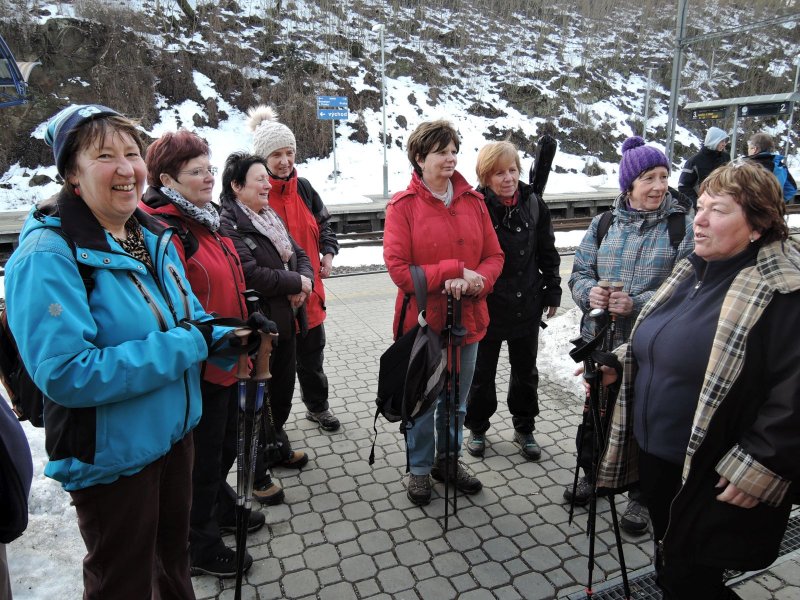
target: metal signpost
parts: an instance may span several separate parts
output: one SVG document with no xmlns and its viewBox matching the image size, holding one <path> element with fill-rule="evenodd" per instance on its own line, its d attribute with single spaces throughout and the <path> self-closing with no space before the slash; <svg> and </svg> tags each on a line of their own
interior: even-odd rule
<svg viewBox="0 0 800 600">
<path fill-rule="evenodd" d="M 333 158 L 334 162 L 333 171 L 334 182 L 338 182 L 338 176 L 339 172 L 336 154 L 335 123 L 336 120 L 347 120 L 349 116 L 348 100 L 347 97 L 335 96 L 317 96 L 317 118 L 320 120 L 330 120 L 332 125 L 332 136 Z"/>
</svg>

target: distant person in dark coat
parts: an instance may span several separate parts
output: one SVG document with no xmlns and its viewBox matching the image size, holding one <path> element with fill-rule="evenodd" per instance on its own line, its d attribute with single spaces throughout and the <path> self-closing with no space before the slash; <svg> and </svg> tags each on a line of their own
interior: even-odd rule
<svg viewBox="0 0 800 600">
<path fill-rule="evenodd" d="M 485 434 L 490 425 L 489 420 L 497 409 L 496 373 L 502 342 L 506 340 L 511 368 L 507 400 L 514 429 L 514 442 L 519 446 L 521 454 L 530 460 L 539 460 L 542 451 L 533 435 L 535 419 L 539 413 L 538 398 L 538 370 L 536 366 L 539 330 L 543 312 L 552 317 L 560 303 L 561 293 L 559 270 L 560 258 L 556 248 L 549 208 L 533 191 L 532 187 L 519 180 L 521 166 L 517 148 L 509 142 L 493 142 L 483 147 L 478 154 L 476 169 L 479 181 L 478 191 L 482 193 L 496 234 L 506 257 L 502 272 L 487 300 L 490 320 L 486 335 L 479 343 L 475 370 L 467 406 L 465 426 L 471 430 L 466 447 L 472 456 L 483 456 L 485 448 Z"/>
<path fill-rule="evenodd" d="M 703 146 L 699 152 L 687 160 L 681 172 L 678 191 L 691 199 L 692 207 L 696 208 L 699 187 L 712 171 L 728 162 L 730 156 L 725 152 L 730 136 L 722 129 L 715 127 L 710 127 L 707 132 Z"/>
</svg>

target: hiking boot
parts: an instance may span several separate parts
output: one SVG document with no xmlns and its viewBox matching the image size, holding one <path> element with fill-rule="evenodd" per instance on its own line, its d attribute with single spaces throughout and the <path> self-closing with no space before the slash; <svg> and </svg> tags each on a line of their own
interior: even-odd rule
<svg viewBox="0 0 800 600">
<path fill-rule="evenodd" d="M 283 455 L 277 458 L 275 452 L 265 453 L 265 461 L 268 467 L 282 467 L 292 469 L 300 469 L 306 465 L 309 461 L 308 455 L 302 451 L 290 451 L 289 455 Z"/>
<path fill-rule="evenodd" d="M 258 511 L 251 511 L 249 515 L 247 529 L 249 533 L 254 533 L 261 529 L 265 523 L 265 515 Z M 226 517 L 220 520 L 218 524 L 220 533 L 236 533 L 236 522 L 235 513 L 231 513 L 230 517 Z"/>
<path fill-rule="evenodd" d="M 450 476 L 450 482 L 455 484 L 457 489 L 465 494 L 474 494 L 478 492 L 482 489 L 482 484 L 479 479 L 470 473 L 459 460 L 451 461 Z M 442 482 L 445 478 L 444 459 L 438 459 L 432 469 L 431 476 L 436 480 Z"/>
<path fill-rule="evenodd" d="M 232 549 L 227 547 L 209 560 L 199 562 L 195 564 L 191 565 L 190 572 L 192 576 L 205 575 L 215 576 L 221 578 L 231 578 L 236 576 L 236 552 Z M 245 550 L 244 565 L 244 572 L 248 571 L 253 562 L 252 556 Z"/>
<path fill-rule="evenodd" d="M 588 481 L 586 477 L 581 477 L 578 481 L 574 501 L 574 505 L 579 506 L 584 506 L 589 502 L 592 491 L 592 484 Z M 572 485 L 569 485 L 565 490 L 563 496 L 564 500 L 569 503 L 573 503 L 573 498 Z"/>
<path fill-rule="evenodd" d="M 536 461 L 540 459 L 542 452 L 532 433 L 522 433 L 515 430 L 514 437 L 514 441 L 520 448 L 520 453 L 529 460 Z"/>
<path fill-rule="evenodd" d="M 252 498 L 263 505 L 274 506 L 282 503 L 285 496 L 284 492 L 280 486 L 269 478 L 268 478 L 266 482 L 254 487 L 252 494 Z"/>
<path fill-rule="evenodd" d="M 328 409 L 318 412 L 306 411 L 306 418 L 311 421 L 318 423 L 321 429 L 328 431 L 337 431 L 340 427 L 340 422 L 334 415 L 330 409 Z"/>
<path fill-rule="evenodd" d="M 407 486 L 407 496 L 411 502 L 416 505 L 421 506 L 429 504 L 431 499 L 431 484 L 429 475 L 419 475 L 409 474 Z"/>
<path fill-rule="evenodd" d="M 650 521 L 648 509 L 636 500 L 629 500 L 628 504 L 620 520 L 620 528 L 632 535 L 643 535 L 648 529 Z"/>
<path fill-rule="evenodd" d="M 485 434 L 479 434 L 472 432 L 469 436 L 466 444 L 466 448 L 469 454 L 476 457 L 483 457 L 485 450 Z"/>
</svg>

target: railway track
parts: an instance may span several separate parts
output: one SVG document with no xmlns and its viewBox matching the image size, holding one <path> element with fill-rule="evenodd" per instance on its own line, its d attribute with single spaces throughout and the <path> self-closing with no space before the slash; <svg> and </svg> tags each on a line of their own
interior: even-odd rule
<svg viewBox="0 0 800 600">
<path fill-rule="evenodd" d="M 345 248 L 349 247 L 364 246 L 376 246 L 382 244 L 383 231 L 373 231 L 371 232 L 363 232 L 341 233 L 337 234 L 340 245 Z M 554 231 L 566 231 L 583 230 L 587 229 L 593 217 L 582 217 L 566 219 L 552 219 Z M 795 204 L 787 206 L 787 214 L 796 214 L 800 213 L 800 205 Z M 793 237 L 800 233 L 793 229 Z"/>
</svg>

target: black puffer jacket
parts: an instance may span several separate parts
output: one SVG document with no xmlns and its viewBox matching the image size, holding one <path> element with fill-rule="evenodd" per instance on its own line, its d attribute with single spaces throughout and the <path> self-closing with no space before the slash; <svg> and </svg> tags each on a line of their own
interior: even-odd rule
<svg viewBox="0 0 800 600">
<path fill-rule="evenodd" d="M 280 336 L 284 339 L 296 333 L 292 308 L 288 296 L 301 292 L 301 275 L 306 276 L 313 281 L 314 276 L 307 254 L 290 237 L 294 251 L 287 266 L 285 266 L 276 248 L 268 238 L 256 230 L 249 218 L 234 202 L 223 200 L 221 214 L 221 232 L 231 238 L 240 257 L 247 287 L 259 291 L 263 297 L 261 308 L 265 315 L 277 324 Z M 305 307 L 301 307 L 297 314 L 297 319 L 301 332 L 305 333 L 307 326 Z"/>
<path fill-rule="evenodd" d="M 700 184 L 717 168 L 729 162 L 729 156 L 727 152 L 714 150 L 704 146 L 697 154 L 687 160 L 681 172 L 678 190 L 691 199 L 693 208 L 696 208 L 696 206 Z"/>
<path fill-rule="evenodd" d="M 486 337 L 490 339 L 510 339 L 528 336 L 539 327 L 543 307 L 560 305 L 561 291 L 559 270 L 560 258 L 556 248 L 550 213 L 546 204 L 534 194 L 531 186 L 520 181 L 519 186 L 520 195 L 519 202 L 515 207 L 505 207 L 490 188 L 477 188 L 483 195 L 501 247 L 506 255 L 502 273 L 495 283 L 493 292 L 487 297 L 490 319 Z"/>
</svg>

